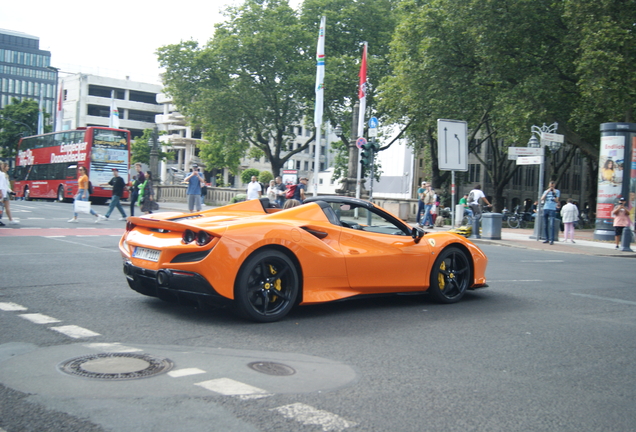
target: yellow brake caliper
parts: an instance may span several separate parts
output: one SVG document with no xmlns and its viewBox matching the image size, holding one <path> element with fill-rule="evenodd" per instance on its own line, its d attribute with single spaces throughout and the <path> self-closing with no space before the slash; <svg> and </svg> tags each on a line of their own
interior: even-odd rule
<svg viewBox="0 0 636 432">
<path fill-rule="evenodd" d="M 440 271 L 438 274 L 438 282 L 440 290 L 443 291 L 445 288 L 446 282 L 445 284 L 445 280 L 444 273 L 443 275 Z M 446 265 L 445 261 L 442 261 L 441 265 L 440 263 L 440 270 L 446 270 Z"/>
<path fill-rule="evenodd" d="M 273 288 L 277 290 L 277 291 L 281 291 L 282 287 L 280 278 L 277 278 L 273 284 Z M 275 275 L 277 274 L 277 270 L 270 264 L 269 266 L 269 270 L 271 275 Z M 272 301 L 276 301 L 276 296 L 272 296 Z"/>
</svg>

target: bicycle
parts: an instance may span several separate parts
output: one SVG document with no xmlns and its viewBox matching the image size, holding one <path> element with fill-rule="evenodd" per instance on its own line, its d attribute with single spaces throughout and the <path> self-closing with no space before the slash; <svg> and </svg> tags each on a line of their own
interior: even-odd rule
<svg viewBox="0 0 636 432">
<path fill-rule="evenodd" d="M 531 215 L 526 212 L 519 213 L 519 206 L 517 206 L 514 211 L 514 213 L 509 214 L 507 220 L 508 226 L 511 228 L 516 229 L 520 228 L 525 229 L 527 226 L 529 220 L 531 220 Z"/>
</svg>

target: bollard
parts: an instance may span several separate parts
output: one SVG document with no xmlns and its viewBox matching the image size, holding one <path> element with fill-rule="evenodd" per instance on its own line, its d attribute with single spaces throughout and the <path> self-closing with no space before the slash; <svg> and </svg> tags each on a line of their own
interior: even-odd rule
<svg viewBox="0 0 636 432">
<path fill-rule="evenodd" d="M 632 240 L 632 232 L 629 226 L 628 226 L 623 229 L 623 230 L 621 238 L 621 251 L 625 251 L 632 252 L 634 251 L 630 248 L 630 244 Z"/>
<path fill-rule="evenodd" d="M 477 239 L 481 239 L 480 230 L 480 224 L 481 214 L 478 218 L 475 214 L 472 220 L 472 227 L 471 234 L 469 238 Z"/>
</svg>

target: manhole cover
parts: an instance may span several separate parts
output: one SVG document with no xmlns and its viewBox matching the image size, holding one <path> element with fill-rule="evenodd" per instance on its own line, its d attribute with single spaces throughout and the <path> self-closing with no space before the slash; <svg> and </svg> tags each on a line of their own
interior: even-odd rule
<svg viewBox="0 0 636 432">
<path fill-rule="evenodd" d="M 284 364 L 272 362 L 252 362 L 247 365 L 252 369 L 265 374 L 277 376 L 287 376 L 295 374 L 296 371 L 291 367 Z"/>
<path fill-rule="evenodd" d="M 148 377 L 160 374 L 172 370 L 173 364 L 169 359 L 162 359 L 143 354 L 129 353 L 102 353 L 100 354 L 88 355 L 68 360 L 60 364 L 58 367 L 61 371 L 68 374 L 87 378 L 107 380 L 128 380 Z"/>
</svg>

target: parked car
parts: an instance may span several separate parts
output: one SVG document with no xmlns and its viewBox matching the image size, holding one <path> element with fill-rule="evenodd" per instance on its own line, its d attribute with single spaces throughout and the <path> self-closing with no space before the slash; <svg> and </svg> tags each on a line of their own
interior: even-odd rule
<svg viewBox="0 0 636 432">
<path fill-rule="evenodd" d="M 456 303 L 470 290 L 487 286 L 485 275 L 487 257 L 478 247 L 464 237 L 448 232 L 427 233 L 419 227 L 413 228 L 394 215 L 367 201 L 341 196 L 309 197 L 304 204 L 287 209 L 274 208 L 267 198 L 251 200 L 190 214 L 176 213 L 161 213 L 129 218 L 119 246 L 124 262 L 124 273 L 130 287 L 139 293 L 172 301 L 226 304 L 248 319 L 259 322 L 270 322 L 282 319 L 294 306 L 328 302 L 367 295 L 428 292 L 436 300 L 443 303 Z"/>
</svg>

